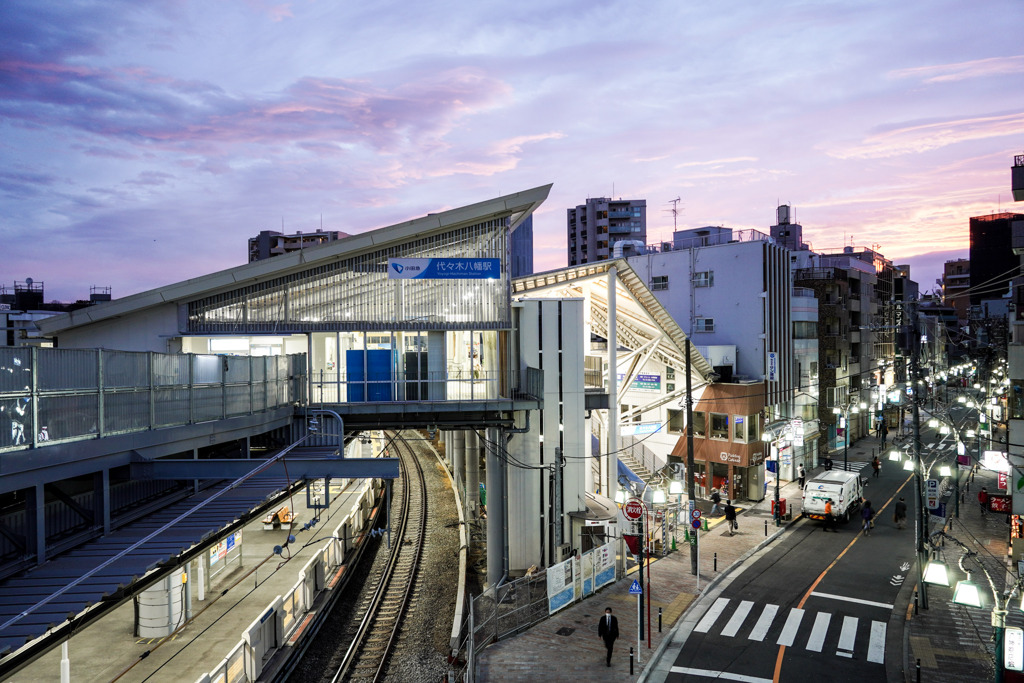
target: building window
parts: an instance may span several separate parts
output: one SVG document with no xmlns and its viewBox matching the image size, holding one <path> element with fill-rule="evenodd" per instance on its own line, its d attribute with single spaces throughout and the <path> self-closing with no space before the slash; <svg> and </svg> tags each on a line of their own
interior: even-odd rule
<svg viewBox="0 0 1024 683">
<path fill-rule="evenodd" d="M 666 376 L 666 380 L 675 380 L 675 369 L 670 366 L 666 366 L 665 371 Z"/>
<path fill-rule="evenodd" d="M 695 436 L 704 437 L 706 434 L 706 413 L 694 411 L 693 414 L 693 431 Z"/>
<path fill-rule="evenodd" d="M 746 416 L 733 415 L 733 442 L 746 443 Z"/>
<path fill-rule="evenodd" d="M 714 439 L 722 439 L 726 440 L 729 438 L 728 415 L 719 413 L 710 413 L 710 437 Z"/>
<path fill-rule="evenodd" d="M 713 286 L 714 282 L 713 271 L 704 271 L 700 272 L 695 272 L 693 282 L 694 287 L 708 287 Z"/>
<path fill-rule="evenodd" d="M 668 409 L 668 431 L 671 433 L 681 433 L 685 431 L 685 410 L 680 410 Z"/>
<path fill-rule="evenodd" d="M 695 323 L 695 332 L 714 332 L 714 318 L 696 318 Z"/>
<path fill-rule="evenodd" d="M 676 384 L 667 382 L 666 385 L 666 391 L 670 393 L 675 391 L 675 385 Z"/>
<path fill-rule="evenodd" d="M 817 322 L 799 321 L 793 321 L 793 335 L 794 339 L 817 339 Z"/>
<path fill-rule="evenodd" d="M 651 285 L 650 289 L 654 291 L 668 290 L 668 276 L 654 276 L 651 281 Z"/>
</svg>

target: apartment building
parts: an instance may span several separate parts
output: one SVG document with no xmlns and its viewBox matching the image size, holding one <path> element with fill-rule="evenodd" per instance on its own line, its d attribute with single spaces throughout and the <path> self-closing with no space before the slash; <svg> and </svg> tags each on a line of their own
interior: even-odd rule
<svg viewBox="0 0 1024 683">
<path fill-rule="evenodd" d="M 572 266 L 605 260 L 615 256 L 626 256 L 643 253 L 647 237 L 646 200 L 617 200 L 602 197 L 587 199 L 586 203 L 567 210 L 568 265 Z M 619 250 L 616 255 L 616 246 Z"/>
</svg>

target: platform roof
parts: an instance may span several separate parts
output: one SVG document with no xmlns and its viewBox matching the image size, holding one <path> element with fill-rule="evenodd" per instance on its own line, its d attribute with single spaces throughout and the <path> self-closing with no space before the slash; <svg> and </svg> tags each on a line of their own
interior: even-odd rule
<svg viewBox="0 0 1024 683">
<path fill-rule="evenodd" d="M 613 266 L 616 270 L 617 290 L 619 294 L 616 298 L 618 344 L 633 351 L 645 346 L 650 347 L 649 354 L 677 369 L 685 368 L 687 335 L 630 266 L 626 259 L 613 259 L 524 276 L 513 280 L 513 296 L 534 298 L 540 296 L 584 297 L 590 302 L 589 316 L 595 334 L 604 334 L 607 329 L 608 273 Z M 691 343 L 691 361 L 694 386 L 703 386 L 709 382 L 714 371 L 710 364 Z"/>
<path fill-rule="evenodd" d="M 181 304 L 305 271 L 317 266 L 355 257 L 494 219 L 508 217 L 510 231 L 515 230 L 546 198 L 551 188 L 550 184 L 380 228 L 317 246 L 242 265 L 41 320 L 37 323 L 43 335 L 54 336 L 62 332 L 108 320 L 136 314 L 148 309 L 169 304 Z"/>
</svg>

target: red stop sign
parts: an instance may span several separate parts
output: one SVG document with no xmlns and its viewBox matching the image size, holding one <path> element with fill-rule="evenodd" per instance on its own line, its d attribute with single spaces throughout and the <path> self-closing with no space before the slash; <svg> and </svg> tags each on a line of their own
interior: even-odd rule
<svg viewBox="0 0 1024 683">
<path fill-rule="evenodd" d="M 623 512 L 626 518 L 633 521 L 638 520 L 643 516 L 643 504 L 639 499 L 633 498 L 626 502 L 623 507 Z"/>
</svg>

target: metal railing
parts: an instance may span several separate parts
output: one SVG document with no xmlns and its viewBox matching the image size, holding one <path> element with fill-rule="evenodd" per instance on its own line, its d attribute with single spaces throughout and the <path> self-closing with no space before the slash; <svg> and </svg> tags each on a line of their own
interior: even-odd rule
<svg viewBox="0 0 1024 683">
<path fill-rule="evenodd" d="M 251 357 L 114 351 L 101 349 L 57 349 L 30 347 L 0 347 L 0 411 L 11 420 L 0 433 L 0 452 L 38 447 L 58 442 L 115 435 L 241 416 L 302 401 L 305 395 L 305 355 Z"/>
</svg>

